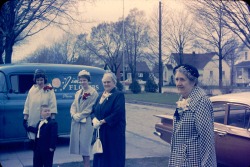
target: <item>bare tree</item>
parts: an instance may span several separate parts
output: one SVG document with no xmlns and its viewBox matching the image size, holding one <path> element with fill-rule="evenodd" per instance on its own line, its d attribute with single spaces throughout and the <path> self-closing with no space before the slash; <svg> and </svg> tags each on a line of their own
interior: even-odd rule
<svg viewBox="0 0 250 167">
<path fill-rule="evenodd" d="M 13 46 L 24 39 L 37 33 L 45 29 L 52 24 L 59 26 L 67 24 L 67 20 L 73 19 L 67 12 L 67 8 L 76 0 L 43 0 L 39 1 L 35 0 L 10 0 L 5 3 L 2 7 L 0 13 L 0 52 L 2 59 L 1 63 L 3 63 L 3 57 L 5 57 L 5 63 L 11 63 L 12 54 L 13 50 Z"/>
<path fill-rule="evenodd" d="M 109 69 L 116 74 L 118 69 L 121 65 L 122 61 L 122 22 L 118 21 L 120 22 L 110 23 L 102 23 L 97 26 L 98 27 L 93 27 L 92 30 L 89 43 L 88 48 L 92 54 L 96 55 L 99 59 L 103 61 L 106 66 L 108 66 Z"/>
<path fill-rule="evenodd" d="M 62 38 L 52 45 L 48 47 L 43 47 L 37 50 L 33 53 L 28 56 L 25 60 L 25 61 L 29 62 L 38 63 L 48 63 L 65 64 L 69 64 L 74 62 L 72 57 L 73 57 L 74 52 L 75 48 L 74 49 L 75 39 L 73 35 L 67 34 L 62 37 Z"/>
<path fill-rule="evenodd" d="M 219 5 L 217 4 L 221 3 L 222 10 L 223 10 L 225 14 L 223 19 L 225 26 L 226 26 L 238 36 L 245 45 L 249 48 L 250 48 L 250 8 L 249 3 L 242 1 L 213 1 L 213 3 L 212 4 L 210 0 L 209 2 L 208 0 L 205 2 L 212 6 L 218 10 Z"/>
<path fill-rule="evenodd" d="M 222 60 L 226 58 L 225 57 L 233 52 L 236 48 L 235 44 L 237 43 L 235 37 L 231 31 L 225 26 L 223 9 L 221 4 L 217 4 L 218 5 L 215 9 L 214 5 L 216 4 L 211 5 L 212 4 L 207 2 L 210 0 L 198 0 L 191 4 L 191 6 L 189 2 L 189 6 L 191 9 L 191 11 L 194 11 L 196 15 L 197 20 L 196 18 L 198 24 L 196 25 L 197 31 L 196 36 L 198 39 L 196 44 L 200 44 L 200 48 L 201 47 L 208 52 L 216 52 L 218 56 L 219 64 L 219 86 L 222 86 L 222 68 L 223 70 L 222 64 Z M 210 2 L 214 2 L 216 1 L 212 1 Z"/>
<path fill-rule="evenodd" d="M 62 64 L 66 64 L 70 63 L 67 60 L 67 53 L 64 52 L 66 48 L 61 44 L 63 43 L 55 43 L 53 46 L 49 47 L 43 47 L 39 49 L 38 49 L 33 53 L 28 56 L 22 60 L 23 62 L 36 63 L 47 63 Z"/>
<path fill-rule="evenodd" d="M 192 18 L 188 11 L 183 11 L 179 13 L 176 13 L 170 16 L 169 19 L 168 25 L 165 27 L 164 28 L 165 34 L 166 32 L 165 45 L 166 43 L 165 47 L 169 47 L 167 48 L 172 52 L 181 54 L 180 55 L 180 62 L 176 62 L 179 64 L 182 64 L 182 57 L 184 50 L 189 50 L 191 47 L 193 43 L 195 37 L 194 34 L 194 23 Z"/>
<path fill-rule="evenodd" d="M 93 66 L 101 66 L 102 62 L 100 62 L 98 57 L 91 52 L 88 47 L 89 43 L 88 38 L 87 40 L 88 34 L 84 33 L 86 34 L 80 34 L 77 36 L 77 40 L 75 42 L 71 56 L 71 61 L 73 64 L 77 64 Z"/>
<path fill-rule="evenodd" d="M 230 78 L 230 85 L 234 85 L 235 83 L 235 67 L 236 61 L 240 58 L 240 54 L 239 53 L 241 49 L 241 47 L 239 47 L 239 43 L 236 41 L 235 41 L 230 44 L 232 45 L 227 45 L 228 49 L 224 49 L 227 50 L 228 50 L 227 55 L 225 58 L 225 59 L 230 66 L 231 69 L 230 70 L 231 77 Z"/>
<path fill-rule="evenodd" d="M 167 4 L 163 3 L 162 11 L 162 34 L 161 32 L 162 38 L 162 43 L 163 57 L 168 60 L 169 56 L 172 53 L 179 53 L 181 58 L 183 54 L 183 52 L 188 51 L 192 48 L 194 41 L 195 37 L 194 32 L 195 28 L 194 26 L 194 22 L 190 13 L 191 12 L 186 11 L 185 9 L 181 11 L 177 11 L 173 9 L 169 8 Z M 154 16 L 152 17 L 151 24 L 151 31 L 150 35 L 151 35 L 150 47 L 153 52 L 156 55 L 158 55 L 158 49 L 159 27 L 159 18 L 158 13 L 154 13 Z M 176 63 L 180 63 L 182 62 L 178 62 Z"/>
<path fill-rule="evenodd" d="M 30 54 L 26 59 L 22 60 L 26 62 L 41 63 L 46 63 L 67 64 L 77 64 L 93 66 L 100 66 L 100 61 L 96 61 L 96 57 L 93 56 L 88 49 L 87 44 L 88 46 L 87 35 L 88 34 L 81 34 L 76 37 L 74 35 L 70 34 L 65 34 L 62 38 L 52 45 L 48 47 L 43 47 L 37 50 L 34 53 Z"/>
<path fill-rule="evenodd" d="M 52 50 L 50 48 L 46 47 L 43 47 L 38 49 L 37 50 L 28 56 L 24 58 L 24 59 L 20 61 L 22 62 L 37 63 L 54 63 L 53 60 L 49 59 L 52 57 L 53 59 L 54 54 Z"/>
<path fill-rule="evenodd" d="M 125 21 L 125 25 L 126 27 L 124 32 L 125 38 L 124 43 L 125 41 L 125 53 L 127 60 L 128 65 L 132 74 L 132 82 L 136 80 L 137 76 L 136 75 L 136 65 L 137 61 L 143 60 L 145 54 L 144 49 L 148 47 L 149 35 L 148 33 L 149 29 L 149 25 L 145 24 L 147 23 L 144 12 L 140 11 L 136 8 L 131 10 L 129 14 L 126 18 Z"/>
</svg>

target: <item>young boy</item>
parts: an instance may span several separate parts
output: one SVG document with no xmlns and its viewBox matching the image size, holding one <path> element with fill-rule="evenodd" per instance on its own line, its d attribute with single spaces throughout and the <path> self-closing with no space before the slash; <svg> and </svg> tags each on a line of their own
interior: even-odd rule
<svg viewBox="0 0 250 167">
<path fill-rule="evenodd" d="M 58 134 L 58 126 L 57 122 L 53 119 L 51 119 L 51 115 L 50 110 L 47 105 L 42 105 L 41 108 L 41 120 L 38 122 L 37 127 L 27 126 L 27 124 L 28 123 L 24 124 L 26 130 L 30 132 L 32 132 L 36 134 L 34 151 L 33 164 L 34 167 L 52 167 L 53 163 L 53 158 L 57 140 Z"/>
</svg>

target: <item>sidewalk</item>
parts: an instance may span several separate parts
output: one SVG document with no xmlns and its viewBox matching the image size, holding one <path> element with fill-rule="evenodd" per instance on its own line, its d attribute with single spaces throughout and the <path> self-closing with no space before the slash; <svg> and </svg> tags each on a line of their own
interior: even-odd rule
<svg viewBox="0 0 250 167">
<path fill-rule="evenodd" d="M 132 132 L 127 131 L 126 134 L 127 143 L 126 146 L 126 159 L 138 158 L 153 157 L 164 157 L 169 156 L 169 152 L 167 148 L 167 144 L 164 144 L 158 141 L 152 140 L 139 135 Z M 24 145 L 23 143 L 19 143 L 18 149 L 12 149 L 8 150 L 4 149 L 5 151 L 1 150 L 0 153 L 0 161 L 2 165 L 2 167 L 23 167 L 32 166 L 32 162 L 33 154 L 32 150 L 25 149 L 20 145 Z M 80 162 L 82 161 L 82 157 L 78 155 L 75 155 L 69 154 L 68 145 L 69 138 L 62 138 L 59 145 L 56 150 L 55 152 L 54 159 L 54 164 L 61 164 L 73 162 Z M 93 158 L 91 155 L 91 160 L 93 160 Z"/>
<path fill-rule="evenodd" d="M 126 104 L 127 116 L 126 141 L 126 159 L 134 158 L 157 157 L 169 157 L 170 153 L 170 145 L 163 141 L 158 137 L 153 135 L 154 130 L 155 132 L 154 126 L 156 122 L 161 121 L 153 115 L 161 114 L 172 111 L 172 109 L 168 109 L 164 107 L 149 106 L 136 104 Z M 0 162 L 3 167 L 21 167 L 32 166 L 32 162 L 33 154 L 31 150 L 24 149 L 24 143 L 20 143 L 17 145 L 10 144 L 7 148 L 0 148 Z M 60 141 L 54 155 L 54 164 L 60 164 L 72 162 L 78 162 L 82 161 L 82 157 L 78 155 L 73 155 L 69 154 L 69 149 L 68 147 L 69 139 L 64 137 L 65 138 L 60 138 Z M 91 161 L 93 158 L 91 156 Z"/>
</svg>

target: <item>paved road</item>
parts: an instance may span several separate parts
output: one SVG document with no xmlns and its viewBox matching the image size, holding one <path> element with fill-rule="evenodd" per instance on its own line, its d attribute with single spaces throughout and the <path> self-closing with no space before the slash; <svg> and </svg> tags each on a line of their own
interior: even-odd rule
<svg viewBox="0 0 250 167">
<path fill-rule="evenodd" d="M 127 119 L 126 144 L 126 158 L 133 158 L 156 157 L 169 157 L 170 153 L 169 145 L 153 134 L 154 130 L 154 126 L 156 122 L 161 121 L 153 115 L 168 113 L 173 113 L 173 109 L 162 107 L 149 106 L 145 105 L 126 103 Z M 17 148 L 4 149 L 0 149 L 0 161 L 3 167 L 19 167 L 28 166 L 32 165 L 32 151 L 27 149 L 23 149 L 23 147 L 15 147 Z M 55 151 L 54 162 L 58 164 L 70 162 L 82 161 L 81 156 L 75 155 L 70 155 L 68 149 L 68 138 L 62 138 L 60 144 Z"/>
</svg>

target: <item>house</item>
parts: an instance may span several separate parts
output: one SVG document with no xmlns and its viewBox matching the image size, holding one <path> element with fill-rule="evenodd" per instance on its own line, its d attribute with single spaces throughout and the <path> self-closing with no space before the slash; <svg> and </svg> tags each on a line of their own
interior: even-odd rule
<svg viewBox="0 0 250 167">
<path fill-rule="evenodd" d="M 163 72 L 162 76 L 163 78 L 163 86 L 169 85 L 171 85 L 169 86 L 174 85 L 173 74 L 173 65 L 171 64 L 163 64 L 162 68 Z M 154 76 L 158 79 L 154 79 L 156 80 L 156 83 L 158 83 L 159 73 L 159 66 L 160 65 L 156 64 L 153 69 Z M 176 66 L 175 64 L 174 66 Z"/>
<path fill-rule="evenodd" d="M 144 91 L 145 89 L 145 84 L 152 72 L 151 71 L 148 66 L 146 62 L 137 62 L 136 65 L 136 70 L 137 80 L 138 82 L 141 86 L 141 91 Z M 121 69 L 120 67 L 118 74 L 120 74 L 120 78 L 122 83 L 124 83 L 125 87 L 124 88 L 126 91 L 129 90 L 129 86 L 132 82 L 132 74 L 130 69 L 126 63 L 124 70 L 125 68 L 125 82 L 122 77 L 123 75 L 123 69 L 121 65 Z"/>
<path fill-rule="evenodd" d="M 136 71 L 137 79 L 140 81 L 145 81 L 145 83 L 148 79 L 151 73 L 151 71 L 148 66 L 146 62 L 137 62 L 136 65 Z M 125 65 L 125 80 L 129 82 L 133 81 L 132 80 L 132 74 L 130 69 L 126 63 Z M 121 79 L 122 80 L 123 80 L 122 75 L 123 77 L 123 69 L 121 65 L 121 69 L 118 70 L 121 72 L 119 72 Z"/>
<path fill-rule="evenodd" d="M 197 68 L 199 72 L 200 75 L 199 80 L 200 84 L 212 86 L 212 85 L 217 86 L 219 85 L 219 62 L 217 54 L 215 52 L 207 53 L 197 54 L 194 52 L 190 54 L 182 54 L 182 64 L 189 64 Z M 230 68 L 226 61 L 222 59 L 222 79 L 223 85 L 229 85 L 230 81 Z M 180 63 L 180 54 L 176 53 L 172 53 L 170 56 L 169 60 L 167 62 L 168 65 L 172 65 L 172 67 L 174 67 Z M 162 72 L 164 73 L 162 74 L 167 74 L 168 76 L 166 78 L 169 83 L 171 82 L 171 76 L 169 80 L 169 77 L 172 70 L 173 69 L 164 68 L 163 70 L 167 70 Z"/>
<path fill-rule="evenodd" d="M 164 66 L 163 64 L 163 85 L 174 85 L 173 70 L 173 66 L 169 64 L 165 64 Z"/>
<path fill-rule="evenodd" d="M 236 76 L 235 82 L 237 86 L 250 86 L 249 83 L 250 85 L 250 49 L 245 46 L 246 47 L 243 47 L 241 52 L 239 54 L 239 59 L 236 64 L 235 66 Z"/>
</svg>

